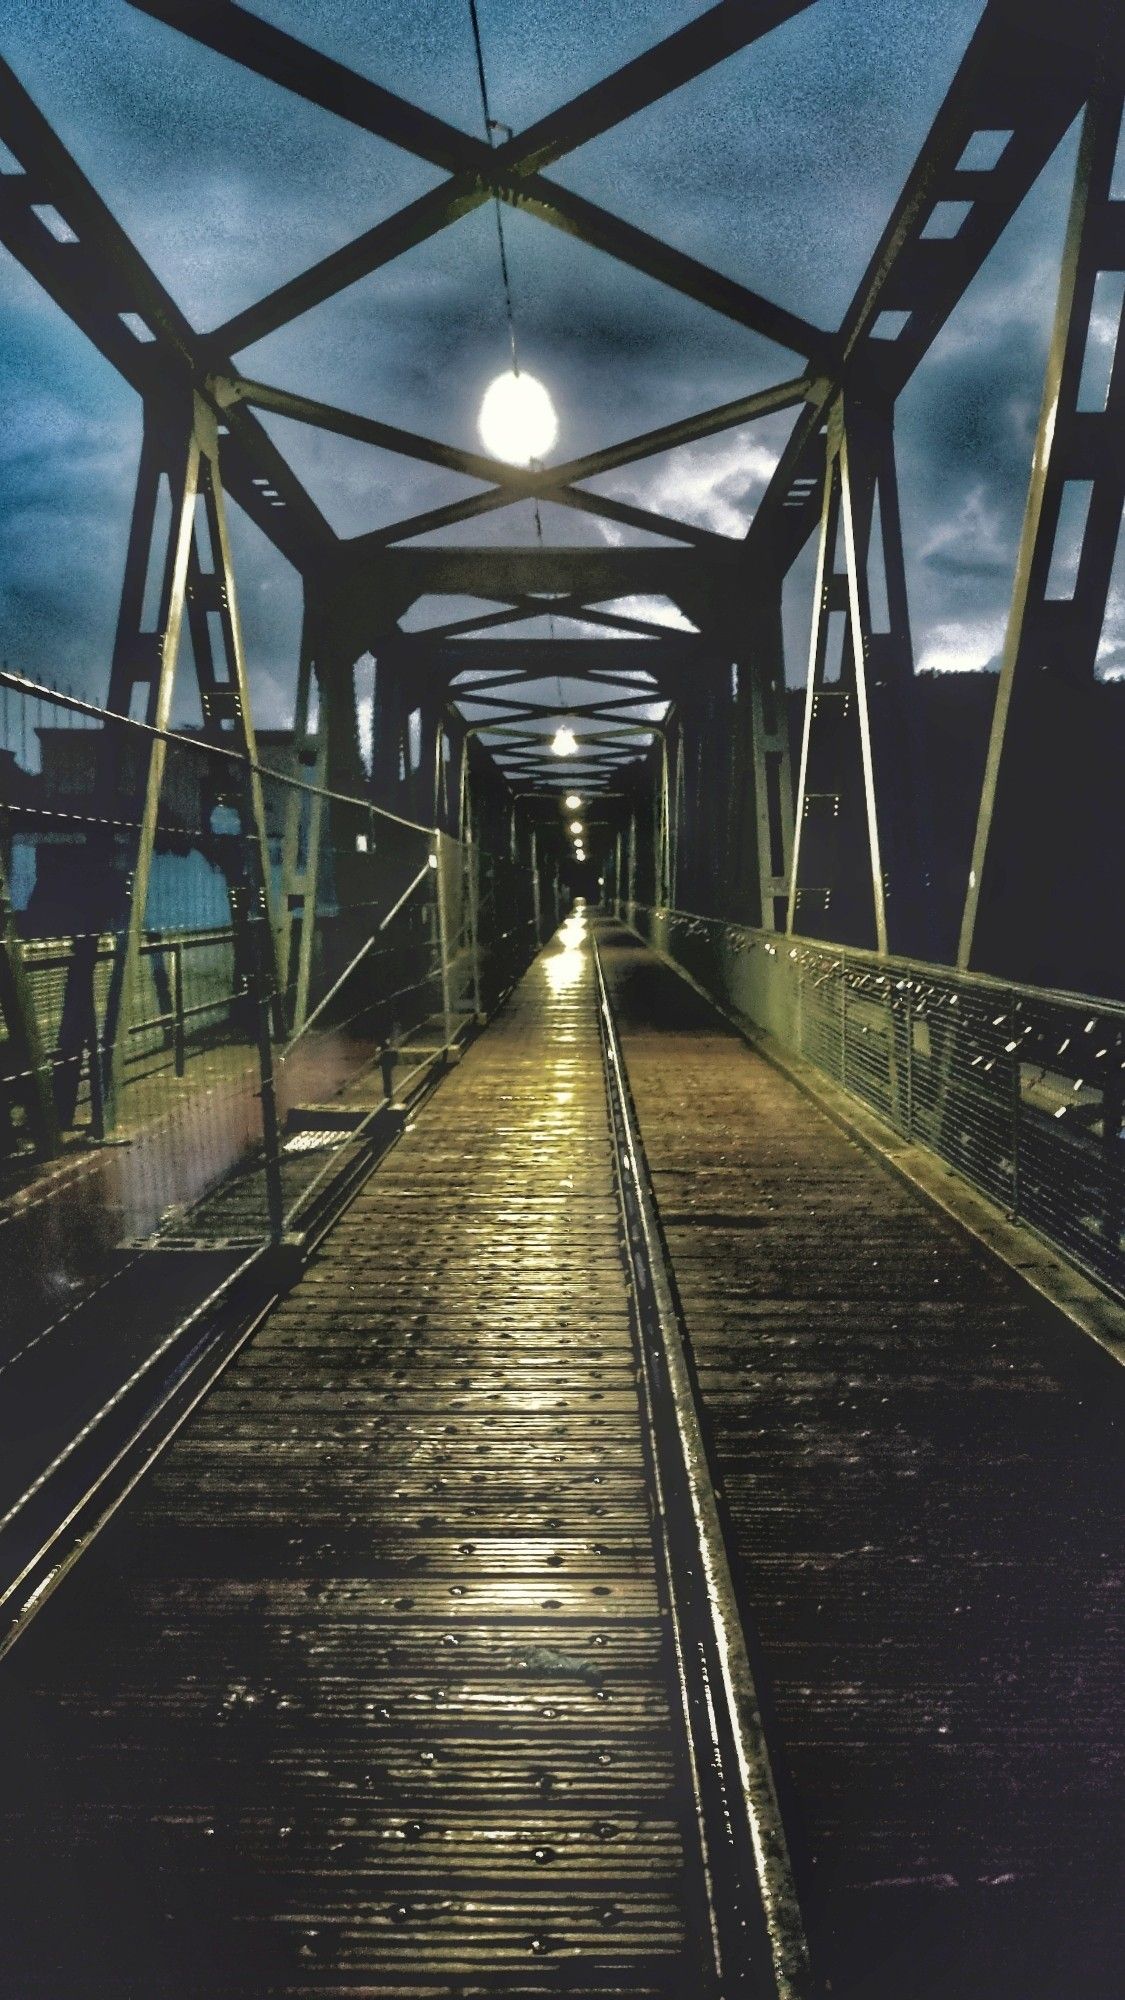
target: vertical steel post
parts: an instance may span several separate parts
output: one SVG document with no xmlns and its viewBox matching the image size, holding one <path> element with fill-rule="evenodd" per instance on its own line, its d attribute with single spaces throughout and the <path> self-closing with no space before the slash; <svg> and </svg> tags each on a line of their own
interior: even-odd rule
<svg viewBox="0 0 1125 2000">
<path fill-rule="evenodd" d="M 251 915 L 251 928 L 258 933 L 251 963 L 251 977 L 254 984 L 253 1003 L 260 1079 L 260 1097 L 268 1226 L 271 1241 L 280 1241 L 284 1231 L 284 1198 L 281 1169 L 281 1146 L 275 1075 L 273 1063 L 273 1018 L 274 996 L 266 968 L 272 955 L 272 933 L 268 942 L 260 934 L 263 928 L 269 929 L 268 911 L 263 907 L 256 916 Z"/>
<path fill-rule="evenodd" d="M 28 1085 L 25 1093 L 29 1126 L 37 1154 L 44 1159 L 53 1157 L 58 1147 L 58 1124 L 51 1082 L 51 1064 L 46 1056 L 24 964 L 22 939 L 18 933 L 3 854 L 0 850 L 0 1009 L 7 1031 L 8 1051 Z"/>
<path fill-rule="evenodd" d="M 85 990 L 85 1043 L 88 1050 L 88 1072 L 90 1096 L 90 1137 L 97 1141 L 105 1140 L 109 1127 L 105 1096 L 105 1051 L 98 1020 L 96 981 L 99 955 L 96 950 L 89 962 Z M 115 952 L 121 948 L 118 944 L 110 947 Z"/>
<path fill-rule="evenodd" d="M 444 859 L 442 851 L 442 834 L 435 832 L 431 849 L 436 879 L 435 892 L 445 1046 L 447 1050 L 451 1047 L 453 1038 L 451 994 L 449 972 L 449 944 L 447 898 L 444 876 Z"/>
<path fill-rule="evenodd" d="M 284 842 L 279 970 L 283 989 L 288 996 L 291 972 L 290 958 L 294 902 L 299 902 L 301 910 L 296 978 L 290 1028 L 297 1033 L 307 1018 L 315 939 L 322 834 L 326 805 L 329 709 L 332 696 L 319 673 L 320 618 L 306 596 L 294 717 L 294 741 L 300 777 L 311 766 L 313 791 L 292 790 L 288 798 Z M 300 854 L 302 838 L 305 845 L 303 867 Z M 315 702 L 315 727 L 310 725 Z"/>
<path fill-rule="evenodd" d="M 905 1010 L 906 1030 L 905 1075 L 906 1103 L 905 1132 L 908 1139 L 913 1139 L 914 1123 L 914 1045 L 913 990 L 913 977 L 908 973 L 906 987 L 906 1006 Z"/>
<path fill-rule="evenodd" d="M 1014 1031 L 1009 1038 L 1018 1044 L 1009 1057 L 1009 1083 L 1012 1161 L 1012 1199 L 1011 1214 L 1014 1221 L 1019 1218 L 1021 1210 L 1021 1187 L 1020 1142 L 1022 1099 L 1022 1079 L 1018 1037 L 1014 1030 L 1018 1004 L 1015 992 L 1009 994 L 1009 1017 Z"/>
<path fill-rule="evenodd" d="M 542 940 L 541 891 L 538 854 L 538 830 L 531 830 L 531 874 L 534 935 L 537 949 Z"/>
<path fill-rule="evenodd" d="M 816 890 L 824 898 L 820 933 L 850 944 L 870 944 L 884 956 L 891 947 L 887 882 L 892 884 L 894 935 L 898 950 L 909 948 L 908 933 L 929 936 L 928 892 L 918 825 L 919 773 L 914 767 L 907 695 L 913 667 L 890 410 L 838 398 L 830 412 L 787 925 L 790 935 L 798 929 L 800 898 Z M 876 632 L 872 611 L 872 572 L 881 559 L 887 599 L 887 628 Z M 835 614 L 844 620 L 838 664 L 829 658 L 830 621 Z M 819 882 L 806 881 L 810 847 L 824 871 Z M 835 568 L 842 539 L 843 571 Z M 822 826 L 814 845 L 816 817 Z"/>
<path fill-rule="evenodd" d="M 868 669 L 871 624 L 867 570 L 867 534 L 857 526 L 856 498 L 851 474 L 848 432 L 845 424 L 839 452 L 842 518 L 846 559 L 853 671 L 858 710 L 865 812 L 877 952 L 885 956 L 888 949 L 885 892 L 872 742 Z M 863 526 L 869 531 L 870 519 Z"/>
<path fill-rule="evenodd" d="M 809 654 L 807 668 L 793 841 L 791 855 L 786 931 L 790 937 L 797 933 L 802 852 L 805 823 L 809 806 L 809 769 L 813 719 L 826 657 L 832 574 L 831 567 L 835 549 L 838 502 L 835 455 L 830 452 L 826 466 L 821 511 Z"/>
<path fill-rule="evenodd" d="M 630 813 L 628 833 L 628 854 L 626 883 L 627 889 L 626 903 L 627 913 L 626 920 L 630 927 L 635 927 L 636 909 L 636 864 L 637 818 L 635 807 Z"/>
<path fill-rule="evenodd" d="M 483 1017 L 479 922 L 479 860 L 474 831 L 469 763 L 469 739 L 467 733 L 462 737 L 458 789 L 459 794 L 458 823 L 462 860 L 467 886 L 467 904 L 470 939 L 474 1009 L 479 1020 Z"/>
<path fill-rule="evenodd" d="M 136 575 L 134 551 L 131 547 L 111 679 L 111 699 L 116 696 L 119 714 L 129 714 L 132 689 L 138 682 L 147 687 L 147 720 L 158 731 L 168 730 L 194 531 L 201 458 L 200 419 L 202 407 L 196 397 L 188 429 L 173 449 L 171 526 L 164 554 L 160 609 L 153 644 L 141 649 L 147 665 L 143 673 L 136 671 L 146 563 L 143 559 Z M 104 1127 L 112 1131 L 117 1119 L 126 1047 L 136 984 L 166 758 L 166 745 L 162 734 L 148 739 L 144 796 L 133 867 L 127 890 L 127 918 L 113 959 L 102 1040 Z M 156 481 L 150 470 L 149 512 L 143 525 L 145 557 L 155 532 Z M 207 411 L 204 418 L 214 432 L 214 420 Z"/>
<path fill-rule="evenodd" d="M 174 1061 L 174 1073 L 178 1079 L 184 1076 L 186 1067 L 184 993 L 183 945 L 180 940 L 175 940 L 171 948 L 172 966 L 172 1030 Z"/>
<path fill-rule="evenodd" d="M 758 601 L 751 612 L 749 636 L 739 658 L 735 740 L 743 782 L 743 810 L 736 864 L 738 894 L 748 849 L 753 848 L 754 895 L 743 898 L 742 908 L 750 907 L 750 921 L 770 930 L 777 929 L 776 904 L 788 899 L 794 840 L 794 806 L 782 631 L 781 578 L 769 576 L 754 584 Z M 779 853 L 774 853 L 774 808 L 776 804 Z"/>
<path fill-rule="evenodd" d="M 1087 809 L 1120 780 L 1109 759 L 1100 764 L 1098 735 L 1086 691 L 1095 679 L 1125 495 L 1125 312 L 1107 328 L 1114 356 L 1102 408 L 1082 409 L 1082 381 L 1094 323 L 1098 275 L 1121 270 L 1121 201 L 1111 198 L 1123 102 L 1119 89 L 1093 98 L 1083 118 L 1036 439 L 961 924 L 957 963 L 1037 979 L 1043 956 L 1033 947 L 1044 931 L 1057 948 L 1073 917 L 1073 887 L 1090 869 L 1099 828 Z M 1088 491 L 1072 581 L 1052 580 L 1052 570 L 1067 485 Z M 1066 948 L 1073 959 L 1074 935 L 1066 935 Z"/>
</svg>

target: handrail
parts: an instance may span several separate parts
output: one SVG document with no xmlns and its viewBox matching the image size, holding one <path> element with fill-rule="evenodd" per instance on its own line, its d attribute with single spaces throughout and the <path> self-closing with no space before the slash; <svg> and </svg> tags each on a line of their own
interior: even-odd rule
<svg viewBox="0 0 1125 2000">
<path fill-rule="evenodd" d="M 0 686 L 31 698 L 44 700 L 71 712 L 86 716 L 100 725 L 109 721 L 114 725 L 133 729 L 150 738 L 183 748 L 193 754 L 220 758 L 240 769 L 290 788 L 337 803 L 355 807 L 372 816 L 418 833 L 432 834 L 435 830 L 363 799 L 311 784 L 306 780 L 249 758 L 239 750 L 157 726 L 136 718 L 111 711 L 77 697 L 35 682 L 6 668 L 0 668 Z"/>
<path fill-rule="evenodd" d="M 1089 1007 L 1117 1016 L 1125 1027 L 1125 1002 L 1112 997 L 1043 986 L 917 958 L 879 953 L 874 950 L 794 933 L 778 932 L 671 906 L 645 904 L 636 899 L 619 898 L 619 905 L 651 916 L 710 926 L 749 938 L 753 945 L 794 956 L 801 950 L 817 952 L 844 961 L 859 960 L 888 972 L 909 973 L 927 978 L 949 981 L 1001 995 L 1020 994 L 1036 1000 L 1080 1008 Z"/>
</svg>

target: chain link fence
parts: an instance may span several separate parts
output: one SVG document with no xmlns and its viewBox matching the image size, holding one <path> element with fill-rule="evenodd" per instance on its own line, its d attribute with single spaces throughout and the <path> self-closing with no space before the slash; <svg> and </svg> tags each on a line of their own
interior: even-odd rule
<svg viewBox="0 0 1125 2000">
<path fill-rule="evenodd" d="M 0 1249 L 6 1280 L 0 1296 L 0 1389 L 10 1410 L 43 1412 L 41 1449 L 13 1436 L 0 1482 L 0 1530 L 8 1484 L 32 1472 L 60 1408 L 71 1425 L 91 1422 L 124 1380 L 158 1360 L 170 1333 L 266 1246 L 307 1235 L 369 1154 L 379 1121 L 394 1120 L 523 972 L 558 913 L 544 911 L 529 868 L 310 783 L 291 734 L 263 731 L 253 760 L 193 731 L 161 732 L 4 671 L 0 676 Z"/>
<path fill-rule="evenodd" d="M 1125 1007 L 1108 1001 L 1007 984 L 987 977 L 846 950 L 681 912 L 637 905 L 633 922 L 649 942 L 683 967 L 719 1004 L 805 1058 L 873 1111 L 897 1133 L 930 1149 L 1018 1220 L 1029 1225 L 1089 1274 L 1125 1296 Z"/>
</svg>

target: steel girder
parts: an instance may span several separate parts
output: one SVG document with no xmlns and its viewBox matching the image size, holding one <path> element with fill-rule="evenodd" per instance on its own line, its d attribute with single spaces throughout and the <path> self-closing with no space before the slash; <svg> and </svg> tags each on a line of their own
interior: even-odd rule
<svg viewBox="0 0 1125 2000">
<path fill-rule="evenodd" d="M 1086 110 L 1078 155 L 1049 356 L 959 941 L 958 964 L 1043 981 L 1051 969 L 1042 939 L 1067 938 L 1074 953 L 1072 906 L 1076 884 L 1092 874 L 1107 876 L 1106 850 L 1119 852 L 1121 782 L 1115 759 L 1091 725 L 1091 695 L 1125 503 L 1125 306 L 1121 292 L 1102 310 L 1114 314 L 1104 330 L 1112 359 L 1105 384 L 1086 390 L 1083 376 L 1092 344 L 1100 276 L 1125 273 L 1125 202 L 1111 195 L 1124 101 L 1120 88 L 1097 95 Z M 1086 938 L 1073 980 L 1099 990 L 1114 974 L 1114 949 Z M 1105 924 L 1111 929 L 1116 879 L 1109 877 Z"/>
<path fill-rule="evenodd" d="M 823 432 L 829 410 L 841 391 L 886 408 L 901 393 L 1086 101 L 1125 74 L 1125 39 L 1117 0 L 990 0 L 839 329 L 836 367 L 826 372 L 797 424 L 747 535 L 747 552 L 755 569 L 788 569 L 816 526 L 823 473 Z M 996 162 L 985 169 L 962 163 L 975 133 L 1008 135 Z M 965 218 L 951 235 L 934 234 L 935 217 L 943 204 L 964 204 Z"/>
<path fill-rule="evenodd" d="M 453 179 L 230 321 L 215 333 L 225 350 L 238 352 L 496 196 L 720 311 L 800 355 L 827 351 L 830 338 L 821 330 L 543 177 L 540 170 L 732 54 L 808 6 L 811 0 L 729 0 L 498 149 L 435 118 L 225 0 L 130 0 L 132 4 L 331 111 L 452 173 Z"/>
<path fill-rule="evenodd" d="M 892 430 L 889 413 L 876 416 L 862 405 L 854 411 L 841 400 L 833 408 L 829 430 L 788 901 L 787 930 L 875 948 L 929 955 L 926 922 L 928 900 L 919 827 L 919 795 L 907 700 L 913 665 Z M 872 600 L 881 583 L 882 602 L 877 614 Z"/>
<path fill-rule="evenodd" d="M 110 716 L 138 718 L 147 726 L 132 771 L 124 731 L 104 722 L 95 747 L 93 830 L 81 857 L 87 877 L 75 883 L 75 904 L 85 912 L 86 930 L 75 939 L 64 994 L 55 1085 L 60 1123 L 73 1119 L 84 1058 L 88 1058 L 95 1131 L 113 1128 L 145 924 L 183 622 L 188 620 L 203 723 L 202 738 L 217 754 L 207 778 L 210 804 L 233 813 L 238 833 L 223 842 L 237 957 L 243 971 L 253 964 L 272 1000 L 275 1030 L 282 1026 L 266 826 L 219 465 L 219 445 L 213 411 L 191 391 L 158 403 L 149 398 L 107 699 Z M 94 974 L 105 933 L 115 940 L 103 1020 L 96 1019 Z M 161 528 L 161 487 L 170 500 L 168 528 Z M 149 573 L 159 580 L 155 606 L 147 606 Z"/>
<path fill-rule="evenodd" d="M 0 173 L 0 239 L 121 375 L 147 400 L 165 401 L 176 392 L 198 392 L 217 420 L 224 487 L 283 555 L 303 573 L 324 559 L 336 544 L 336 536 L 250 409 L 221 410 L 207 391 L 208 360 L 203 343 L 76 164 L 6 62 L 0 61 L 0 138 L 20 163 L 21 173 Z"/>
<path fill-rule="evenodd" d="M 419 574 L 390 558 L 430 558 L 425 589 L 475 590 L 514 607 L 538 591 L 568 598 L 568 614 L 599 618 L 598 600 L 660 589 L 704 629 L 718 622 L 735 643 L 730 657 L 774 658 L 756 607 L 774 602 L 782 577 L 814 526 L 825 481 L 825 430 L 844 397 L 852 439 L 865 415 L 882 422 L 1072 120 L 1092 98 L 1118 95 L 1125 64 L 1121 19 L 1113 0 L 991 0 L 838 334 L 829 335 L 546 180 L 543 168 L 801 10 L 796 0 L 722 5 L 495 151 L 325 58 L 226 0 L 142 0 L 142 8 L 368 130 L 442 166 L 449 181 L 209 336 L 196 334 L 149 271 L 9 71 L 4 73 L 0 130 L 25 171 L 0 177 L 0 236 L 146 399 L 175 381 L 195 391 L 216 421 L 223 484 L 327 603 L 342 583 L 349 602 L 332 649 L 337 673 L 361 630 L 385 642 L 420 591 Z M 229 355 L 495 195 L 577 236 L 800 354 L 805 371 L 772 390 L 531 476 L 241 377 Z M 785 406 L 802 410 L 744 544 L 735 544 L 587 491 L 581 482 L 661 450 Z M 487 480 L 485 492 L 342 546 L 253 415 L 255 404 Z M 551 498 L 683 541 L 681 550 L 517 551 L 402 550 L 386 543 L 529 496 Z M 1105 542 L 1117 476 L 1099 462 L 1079 600 L 1067 631 L 1092 630 L 1104 602 Z M 869 708 L 859 739 L 875 937 L 887 934 L 881 824 L 896 817 L 881 792 Z M 1011 670 L 995 728 L 977 851 L 991 848 L 1001 763 L 1012 766 L 1020 653 L 1010 632 Z M 980 131 L 1007 134 L 998 159 L 983 168 L 964 157 L 967 141 Z M 964 936 L 979 943 L 988 901 L 976 863 Z M 1049 562 L 1050 480 L 1035 505 L 1040 562 Z M 1040 644 L 1051 616 L 1021 609 L 1012 618 Z M 950 202 L 965 210 L 958 229 L 934 230 L 935 215 Z M 603 554 L 623 557 L 616 579 L 592 575 Z M 1071 457 L 1093 429 L 1071 426 Z M 849 604 L 862 655 L 862 605 Z M 1121 234 L 1108 210 L 1100 233 Z M 1096 268 L 1118 268 L 1102 246 Z M 489 587 L 465 580 L 474 565 Z M 47 227 L 45 204 L 65 227 Z M 752 756 L 765 754 L 760 726 Z"/>
</svg>

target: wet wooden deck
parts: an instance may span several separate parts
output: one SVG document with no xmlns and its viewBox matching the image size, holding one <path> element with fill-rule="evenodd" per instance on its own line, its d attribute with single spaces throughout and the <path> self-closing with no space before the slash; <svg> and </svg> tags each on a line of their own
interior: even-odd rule
<svg viewBox="0 0 1125 2000">
<path fill-rule="evenodd" d="M 833 1996 L 896 2000 L 1110 2000 L 1124 1990 L 1125 1714 L 1120 1695 L 1124 1568 L 1121 1375 L 1071 1324 L 1029 1299 L 1012 1275 L 828 1119 L 805 1094 L 751 1050 L 684 981 L 627 933 L 603 927 L 603 959 L 648 1162 L 691 1344 L 744 1591 L 759 1678 L 769 1692 L 811 1947 Z"/>
<path fill-rule="evenodd" d="M 700 1986 L 681 1772 L 654 1559 L 589 953 L 550 948 L 498 1019 L 414 1122 L 336 1228 L 295 1294 L 268 1321 L 137 1496 L 7 1659 L 3 1881 L 15 1894 L 0 1985 L 11 1996 L 351 1994 L 689 1994 Z"/>
<path fill-rule="evenodd" d="M 704 1995 L 697 1867 L 652 1530 L 589 955 L 552 946 L 402 1137 L 281 1305 L 3 1664 L 2 1994 L 66 2000 L 248 2000 L 252 1996 Z M 604 961 L 710 1432 L 820 1977 L 837 2000 L 1112 2000 L 1125 1950 L 1113 1936 L 1122 1852 L 1120 1384 L 1104 1360 L 742 1043 L 673 973 L 622 933 L 603 927 Z"/>
</svg>

